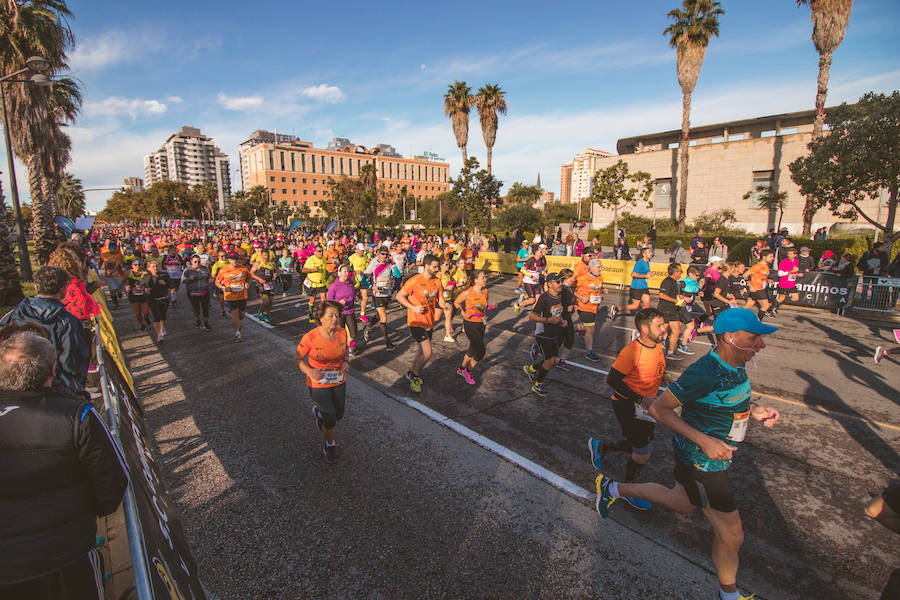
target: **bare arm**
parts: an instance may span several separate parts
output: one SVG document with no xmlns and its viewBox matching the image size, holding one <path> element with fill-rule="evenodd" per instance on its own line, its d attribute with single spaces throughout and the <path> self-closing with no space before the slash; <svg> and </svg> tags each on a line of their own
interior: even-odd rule
<svg viewBox="0 0 900 600">
<path fill-rule="evenodd" d="M 705 434 L 687 424 L 674 410 L 682 405 L 667 389 L 655 400 L 648 410 L 649 414 L 658 422 L 674 432 L 696 443 L 710 459 L 717 460 L 730 459 L 737 447 Z"/>
</svg>

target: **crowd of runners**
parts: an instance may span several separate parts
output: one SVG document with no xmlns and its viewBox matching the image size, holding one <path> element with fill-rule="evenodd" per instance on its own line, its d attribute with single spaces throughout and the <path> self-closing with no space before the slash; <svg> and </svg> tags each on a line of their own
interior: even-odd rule
<svg viewBox="0 0 900 600">
<path fill-rule="evenodd" d="M 622 431 L 622 440 L 588 439 L 590 462 L 601 471 L 608 453 L 622 452 L 630 455 L 620 480 L 598 474 L 596 510 L 605 518 L 618 498 L 634 509 L 647 510 L 654 505 L 685 514 L 702 507 L 713 528 L 713 560 L 720 582 L 719 599 L 745 599 L 736 588 L 738 553 L 744 534 L 729 476 L 732 457 L 748 431 L 751 418 L 771 428 L 780 418 L 778 411 L 751 403 L 750 383 L 743 365 L 766 347 L 762 337 L 778 329 L 761 321 L 776 318 L 782 302 L 799 300 L 795 283 L 805 267 L 797 248 L 785 244 L 774 251 L 761 243 L 754 249 L 750 265 L 712 255 L 705 264 L 669 264 L 653 307 L 650 292 L 652 247 L 642 248 L 632 268 L 628 301 L 620 306 L 607 300 L 600 248 L 584 247 L 572 268 L 549 272 L 545 243 L 524 241 L 517 253 L 516 315 L 527 309 L 527 320 L 535 325 L 531 361 L 522 367 L 535 394 L 545 397 L 548 372 L 572 368 L 566 357 L 580 338 L 587 361 L 602 360 L 594 348 L 596 331 L 605 321 L 633 317 L 633 339 L 618 354 L 607 375 L 613 411 Z M 88 240 L 115 307 L 126 296 L 140 331 L 152 325 L 156 343 L 165 342 L 167 309 L 178 305 L 180 288 L 184 288 L 197 327 L 210 332 L 210 309 L 229 319 L 234 342 L 242 342 L 241 329 L 251 296 L 259 299 L 254 318 L 272 324 L 273 297 L 295 298 L 294 308 L 305 309 L 312 328 L 301 337 L 294 359 L 310 390 L 315 421 L 324 438 L 323 456 L 327 463 L 338 461 L 335 427 L 344 414 L 346 375 L 351 360 L 375 344 L 396 350 L 398 335 L 389 328 L 387 312 L 395 301 L 406 311 L 407 331 L 418 347 L 405 375 L 411 392 L 422 392 L 435 329 L 447 343 L 457 342 L 455 320 L 459 318 L 469 347 L 461 351 L 457 373 L 469 386 L 477 384 L 477 366 L 486 354 L 486 325 L 493 311 L 486 273 L 475 268 L 480 245 L 476 235 L 418 235 L 414 233 L 302 228 L 291 232 L 210 228 L 182 230 L 112 227 L 97 230 Z M 649 459 L 657 421 L 674 432 L 675 486 L 636 482 Z M 691 348 L 696 335 L 706 335 L 713 348 L 672 381 L 667 375 L 668 363 L 696 354 Z M 893 351 L 878 347 L 875 362 Z"/>
</svg>

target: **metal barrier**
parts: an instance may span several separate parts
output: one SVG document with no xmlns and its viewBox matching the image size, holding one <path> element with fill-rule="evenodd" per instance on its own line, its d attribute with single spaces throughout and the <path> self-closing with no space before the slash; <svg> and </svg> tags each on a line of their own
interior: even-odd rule
<svg viewBox="0 0 900 600">
<path fill-rule="evenodd" d="M 857 282 L 848 308 L 858 311 L 869 311 L 885 313 L 897 313 L 900 299 L 900 278 L 868 276 L 860 276 Z"/>
</svg>

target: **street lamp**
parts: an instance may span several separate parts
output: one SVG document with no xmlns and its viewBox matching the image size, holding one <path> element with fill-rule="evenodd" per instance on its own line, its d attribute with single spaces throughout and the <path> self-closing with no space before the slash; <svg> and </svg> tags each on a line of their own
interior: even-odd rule
<svg viewBox="0 0 900 600">
<path fill-rule="evenodd" d="M 43 87 L 53 83 L 46 74 L 50 67 L 49 60 L 39 56 L 32 56 L 25 61 L 26 67 L 6 76 L 0 77 L 0 104 L 3 114 L 4 133 L 14 219 L 15 221 L 22 281 L 31 281 L 33 277 L 27 246 L 27 241 L 21 215 L 9 128 L 9 122 L 3 89 L 3 83 L 8 82 L 29 82 Z M 11 79 L 30 71 L 34 72 L 30 79 Z"/>
</svg>

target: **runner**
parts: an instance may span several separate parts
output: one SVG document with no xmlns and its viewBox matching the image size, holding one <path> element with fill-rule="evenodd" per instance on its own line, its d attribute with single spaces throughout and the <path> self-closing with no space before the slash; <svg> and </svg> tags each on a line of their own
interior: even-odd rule
<svg viewBox="0 0 900 600">
<path fill-rule="evenodd" d="M 593 352 L 594 333 L 596 326 L 597 314 L 603 295 L 609 291 L 603 287 L 602 270 L 602 261 L 598 258 L 593 258 L 588 263 L 587 270 L 580 276 L 576 276 L 575 294 L 580 320 L 585 328 L 584 339 L 587 351 L 584 358 L 593 361 L 598 361 L 602 358 Z M 609 314 L 610 318 L 614 318 L 613 306 Z"/>
<path fill-rule="evenodd" d="M 682 360 L 682 356 L 678 354 L 682 331 L 682 322 L 678 311 L 685 301 L 685 297 L 681 295 L 678 281 L 682 274 L 682 266 L 677 263 L 670 263 L 667 268 L 668 275 L 660 284 L 658 296 L 658 310 L 667 323 L 668 334 L 666 337 L 668 349 L 665 353 L 665 360 Z"/>
<path fill-rule="evenodd" d="M 471 372 L 484 357 L 486 351 L 485 338 L 487 311 L 489 307 L 489 295 L 486 285 L 486 274 L 483 270 L 475 271 L 471 284 L 454 300 L 455 307 L 463 314 L 463 329 L 469 341 L 469 347 L 457 372 L 470 385 L 476 384 Z"/>
<path fill-rule="evenodd" d="M 407 322 L 411 335 L 418 344 L 418 350 L 407 376 L 411 390 L 417 393 L 421 392 L 422 386 L 421 371 L 432 355 L 431 339 L 435 320 L 435 305 L 444 310 L 446 304 L 442 294 L 443 290 L 440 280 L 437 276 L 439 259 L 433 256 L 427 256 L 423 261 L 424 272 L 415 275 L 406 282 L 397 295 L 398 302 L 407 309 Z"/>
<path fill-rule="evenodd" d="M 615 416 L 620 425 L 623 439 L 617 442 L 588 438 L 591 462 L 598 471 L 602 469 L 605 454 L 612 452 L 629 452 L 630 456 L 625 468 L 624 482 L 633 483 L 651 456 L 654 434 L 654 420 L 646 411 L 657 397 L 666 369 L 665 351 L 662 342 L 667 330 L 667 317 L 657 309 L 650 308 L 639 311 L 635 318 L 635 327 L 640 336 L 622 349 L 610 369 L 606 382 L 613 390 L 611 398 Z M 624 498 L 629 505 L 639 510 L 648 510 L 651 504 L 638 498 Z"/>
<path fill-rule="evenodd" d="M 257 316 L 260 321 L 271 323 L 271 317 L 270 313 L 273 301 L 275 281 L 275 278 L 278 268 L 269 251 L 263 248 L 261 252 L 256 255 L 256 261 L 253 263 L 250 271 L 254 278 L 260 281 L 262 285 L 258 289 L 261 301 Z"/>
<path fill-rule="evenodd" d="M 543 382 L 547 374 L 558 362 L 558 344 L 565 322 L 563 316 L 563 305 L 560 297 L 562 284 L 559 274 L 552 273 L 547 276 L 547 291 L 540 295 L 529 315 L 529 320 L 535 323 L 535 337 L 541 351 L 540 361 L 533 364 L 526 365 L 522 368 L 532 381 L 532 391 L 544 397 L 547 393 L 543 386 Z"/>
<path fill-rule="evenodd" d="M 146 272 L 143 268 L 140 260 L 136 259 L 131 262 L 128 275 L 125 279 L 125 289 L 134 314 L 139 326 L 140 331 L 146 331 L 145 319 L 147 324 L 151 324 L 150 312 L 147 303 L 147 290 L 141 285 L 141 281 Z"/>
<path fill-rule="evenodd" d="M 777 310 L 788 296 L 792 302 L 799 302 L 799 295 L 796 282 L 799 272 L 799 262 L 797 258 L 797 251 L 795 247 L 791 247 L 787 249 L 787 257 L 778 263 L 778 273 L 779 279 L 776 299 L 773 307 L 772 312 L 777 315 Z"/>
<path fill-rule="evenodd" d="M 325 440 L 323 455 L 326 463 L 333 464 L 338 460 L 334 436 L 336 423 L 344 416 L 346 389 L 346 373 L 349 369 L 347 335 L 343 328 L 339 327 L 341 304 L 330 301 L 324 301 L 319 305 L 316 320 L 317 327 L 303 336 L 296 350 L 294 362 L 306 376 L 306 382 L 314 403 L 313 410 L 317 426 L 322 433 Z"/>
<path fill-rule="evenodd" d="M 314 254 L 307 259 L 303 266 L 303 273 L 306 273 L 306 278 L 303 283 L 309 296 L 309 322 L 315 323 L 315 305 L 317 298 L 320 302 L 324 302 L 327 290 L 326 283 L 326 265 L 323 255 L 323 249 L 321 245 L 317 245 L 314 250 Z M 299 307 L 300 303 L 293 305 Z"/>
<path fill-rule="evenodd" d="M 227 255 L 225 250 L 220 249 L 217 254 L 217 260 L 212 266 L 210 272 L 214 283 L 216 280 L 219 270 L 224 267 L 230 265 L 226 257 Z M 221 313 L 221 317 L 226 317 L 224 292 L 218 288 L 215 284 L 213 284 L 212 288 L 215 294 L 219 298 Z"/>
<path fill-rule="evenodd" d="M 636 497 L 683 514 L 689 514 L 700 506 L 714 529 L 712 559 L 718 575 L 720 600 L 738 600 L 744 597 L 737 591 L 736 580 L 739 550 L 743 540 L 743 531 L 740 516 L 729 479 L 732 455 L 744 439 L 751 417 L 771 428 L 781 417 L 777 410 L 752 404 L 750 384 L 743 365 L 765 347 L 762 336 L 778 329 L 760 322 L 753 312 L 744 308 L 733 308 L 720 313 L 714 325 L 718 346 L 694 363 L 652 403 L 648 411 L 651 417 L 674 432 L 673 444 L 676 460 L 674 475 L 677 484 L 671 489 L 655 483 L 631 484 L 619 483 L 601 474 L 596 478 L 597 496 L 596 509 L 604 518 L 617 497 Z M 682 409 L 681 417 L 674 411 Z"/>
<path fill-rule="evenodd" d="M 757 315 L 761 320 L 765 317 L 775 317 L 770 311 L 771 304 L 768 297 L 768 281 L 771 265 L 774 259 L 774 253 L 768 249 L 764 249 L 759 254 L 760 260 L 750 267 L 749 272 L 750 276 L 749 281 L 749 285 L 750 295 L 745 304 L 745 308 L 751 309 L 756 305 L 760 306 Z"/>
<path fill-rule="evenodd" d="M 101 259 L 104 269 L 104 273 L 107 281 L 107 285 L 114 308 L 118 309 L 122 286 L 122 282 L 124 275 L 124 258 L 122 254 L 118 249 L 118 244 L 110 241 L 107 252 L 101 253 Z"/>
<path fill-rule="evenodd" d="M 576 311 L 577 302 L 574 289 L 576 278 L 573 269 L 564 268 L 559 272 L 559 276 L 562 280 L 560 295 L 563 307 L 563 316 L 565 323 L 561 330 L 561 336 L 559 340 L 559 359 L 555 367 L 566 372 L 571 370 L 569 363 L 565 360 L 574 344 L 576 331 L 584 336 L 585 326 L 580 322 L 579 315 Z"/>
<path fill-rule="evenodd" d="M 532 254 L 530 245 L 527 240 L 523 240 L 521 248 L 517 252 L 517 267 L 518 278 L 515 291 L 520 294 L 524 294 L 525 290 L 522 285 L 525 274 L 523 270 L 524 264 L 527 259 L 531 257 Z"/>
<path fill-rule="evenodd" d="M 392 351 L 396 347 L 390 342 L 387 324 L 387 311 L 391 298 L 391 268 L 392 264 L 389 258 L 389 253 L 386 247 L 380 246 L 375 257 L 366 268 L 365 275 L 370 278 L 373 283 L 373 298 L 376 311 L 376 319 L 368 321 L 363 333 L 365 342 L 369 342 L 371 329 L 380 323 L 387 350 Z"/>
<path fill-rule="evenodd" d="M 615 311 L 611 310 L 610 313 L 611 318 L 616 315 L 624 311 L 630 311 L 642 308 L 649 308 L 651 300 L 649 291 L 650 263 L 653 254 L 651 248 L 647 247 L 641 250 L 640 257 L 636 262 L 633 268 L 631 285 L 629 295 L 631 302 L 621 307 L 615 307 Z"/>
<path fill-rule="evenodd" d="M 684 300 L 678 311 L 680 319 L 683 324 L 682 338 L 678 350 L 682 354 L 694 356 L 695 352 L 688 347 L 688 342 L 692 341 L 697 333 L 706 333 L 710 339 L 710 343 L 714 346 L 715 340 L 712 335 L 712 326 L 705 323 L 710 322 L 710 317 L 704 310 L 701 302 L 697 300 L 700 290 L 700 279 L 702 275 L 701 269 L 695 265 L 690 265 L 684 278 L 678 282 L 681 296 Z"/>
<path fill-rule="evenodd" d="M 159 344 L 163 343 L 166 334 L 165 323 L 167 311 L 169 305 L 171 284 L 167 273 L 159 269 L 158 263 L 150 261 L 147 265 L 147 271 L 142 277 L 138 285 L 146 291 L 147 303 L 152 319 L 156 335 L 156 342 Z"/>
<path fill-rule="evenodd" d="M 326 299 L 341 305 L 340 318 L 340 325 L 347 329 L 349 344 L 349 356 L 353 358 L 356 354 L 356 345 L 357 327 L 355 315 L 355 300 L 356 290 L 352 281 L 350 268 L 348 264 L 343 264 L 338 267 L 337 273 L 338 279 L 329 286 Z"/>
<path fill-rule="evenodd" d="M 278 280 L 282 289 L 282 297 L 288 297 L 292 286 L 292 276 L 295 266 L 295 259 L 291 256 L 289 248 L 283 247 L 281 250 L 281 255 L 278 259 L 277 263 L 278 269 Z"/>
<path fill-rule="evenodd" d="M 170 305 L 174 307 L 177 305 L 177 293 L 181 284 L 182 271 L 185 265 L 184 261 L 177 253 L 177 247 L 174 245 L 170 245 L 167 253 L 163 258 L 163 266 L 168 279 L 170 301 Z"/>
<path fill-rule="evenodd" d="M 729 277 L 731 274 L 731 268 L 730 263 L 723 263 L 719 268 L 719 276 L 713 287 L 712 297 L 709 303 L 711 313 L 714 317 L 723 311 L 732 307 L 732 304 L 736 303 L 736 299 L 731 290 L 731 281 Z"/>
<path fill-rule="evenodd" d="M 449 343 L 455 343 L 453 336 L 453 327 L 452 323 L 454 302 L 456 298 L 469 284 L 469 275 L 468 264 L 465 258 L 461 256 L 457 260 L 455 269 L 451 268 L 452 274 L 447 281 L 443 263 L 441 266 L 440 278 L 443 289 L 443 295 L 445 302 L 445 306 L 443 311 L 445 331 L 445 336 L 443 341 Z"/>
<path fill-rule="evenodd" d="M 879 364 L 884 357 L 889 355 L 900 354 L 900 345 L 886 350 L 883 346 L 878 346 L 875 351 L 874 358 L 874 363 Z M 900 329 L 894 329 L 893 334 L 898 344 L 900 344 Z"/>
<path fill-rule="evenodd" d="M 228 256 L 228 265 L 219 269 L 215 282 L 216 287 L 223 292 L 226 307 L 230 310 L 235 342 L 242 342 L 240 321 L 244 318 L 247 304 L 249 280 L 254 279 L 262 283 L 261 279 L 252 274 L 248 268 L 242 264 L 238 264 L 241 255 L 233 250 Z"/>
<path fill-rule="evenodd" d="M 356 244 L 355 252 L 350 255 L 348 259 L 353 271 L 355 288 L 359 290 L 360 296 L 360 320 L 364 323 L 368 323 L 368 318 L 365 314 L 367 307 L 370 283 L 369 277 L 364 275 L 369 263 L 369 257 L 366 252 L 365 246 L 361 243 Z"/>
<path fill-rule="evenodd" d="M 209 268 L 202 265 L 202 260 L 200 254 L 194 254 L 190 259 L 190 265 L 182 272 L 189 301 L 191 305 L 195 321 L 195 328 L 201 328 L 201 312 L 203 320 L 202 328 L 206 331 L 210 331 L 209 320 L 210 290 L 211 274 Z"/>
<path fill-rule="evenodd" d="M 514 311 L 517 316 L 525 305 L 534 306 L 542 292 L 542 281 L 547 268 L 546 253 L 546 245 L 540 244 L 534 251 L 533 255 L 526 260 L 520 272 L 523 273 L 524 294 L 520 293 L 519 297 L 514 306 Z"/>
</svg>

